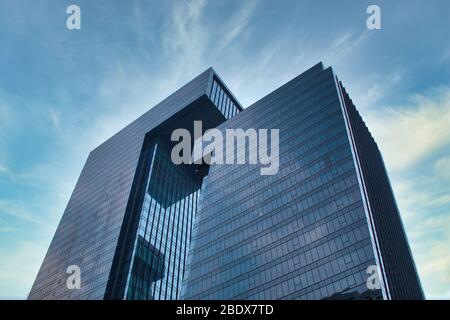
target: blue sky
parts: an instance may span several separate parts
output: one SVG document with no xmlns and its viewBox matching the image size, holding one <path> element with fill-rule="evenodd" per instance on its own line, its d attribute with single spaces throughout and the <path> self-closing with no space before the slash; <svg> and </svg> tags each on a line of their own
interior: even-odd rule
<svg viewBox="0 0 450 320">
<path fill-rule="evenodd" d="M 162 1 L 1 0 L 0 8 L 0 298 L 26 298 L 89 151 L 208 67 L 213 66 L 245 107 L 249 105 L 319 61 L 332 65 L 349 92 L 382 150 L 418 269 L 427 298 L 450 299 L 450 1 L 272 1 L 266 0 Z M 66 7 L 71 4 L 80 5 L 82 14 L 82 29 L 70 31 L 66 29 Z M 366 29 L 366 9 L 369 4 L 378 4 L 381 8 L 382 30 Z"/>
</svg>

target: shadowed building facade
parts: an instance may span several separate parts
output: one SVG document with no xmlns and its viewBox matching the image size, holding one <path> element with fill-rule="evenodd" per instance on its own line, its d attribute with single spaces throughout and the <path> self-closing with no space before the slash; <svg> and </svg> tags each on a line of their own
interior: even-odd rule
<svg viewBox="0 0 450 320">
<path fill-rule="evenodd" d="M 382 158 L 374 141 L 345 90 L 330 68 L 324 69 L 321 62 L 244 110 L 214 70 L 209 69 L 163 101 L 90 153 L 29 295 L 30 299 L 357 299 L 422 299 L 423 294 Z M 201 120 L 204 128 L 280 129 L 279 172 L 271 176 L 260 176 L 260 166 L 247 164 L 221 165 L 175 165 L 169 156 L 172 148 L 171 134 L 174 129 L 184 128 L 192 132 L 194 120 Z M 68 290 L 66 268 L 77 264 L 81 270 L 81 290 Z M 368 290 L 366 269 L 375 264 L 380 270 L 380 289 Z"/>
</svg>

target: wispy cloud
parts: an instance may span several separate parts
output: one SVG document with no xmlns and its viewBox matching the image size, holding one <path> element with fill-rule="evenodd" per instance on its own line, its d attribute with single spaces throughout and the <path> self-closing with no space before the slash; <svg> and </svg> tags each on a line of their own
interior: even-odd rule
<svg viewBox="0 0 450 320">
<path fill-rule="evenodd" d="M 434 165 L 436 174 L 446 179 L 450 179 L 450 157 L 444 157 L 437 160 Z"/>
<path fill-rule="evenodd" d="M 218 37 L 218 43 L 215 49 L 217 52 L 221 52 L 231 44 L 232 44 L 235 39 L 237 39 L 248 26 L 255 13 L 255 11 L 258 1 L 254 0 L 247 0 L 243 5 L 241 9 L 230 19 L 227 22 L 223 28 L 221 28 L 222 32 L 222 37 Z"/>
<path fill-rule="evenodd" d="M 277 7 L 270 1 L 162 1 L 156 7 L 139 0 L 124 4 L 120 1 L 111 1 L 111 6 L 80 0 L 86 19 L 81 33 L 67 33 L 57 5 L 28 5 L 33 15 L 23 15 L 23 6 L 10 2 L 5 10 L 0 10 L 0 36 L 6 39 L 0 53 L 0 211 L 0 231 L 4 241 L 0 247 L 0 266 L 0 297 L 24 297 L 31 284 L 88 153 L 92 149 L 189 80 L 211 65 L 217 70 L 243 104 L 247 106 L 321 60 L 334 67 L 340 76 L 347 72 L 346 85 L 382 149 L 392 180 L 426 290 L 433 297 L 449 296 L 448 272 L 448 203 L 450 191 L 448 187 L 449 157 L 445 141 L 449 141 L 449 88 L 443 87 L 433 92 L 411 97 L 408 103 L 398 105 L 386 99 L 394 90 L 397 96 L 407 95 L 399 85 L 410 79 L 419 80 L 421 76 L 410 71 L 415 62 L 411 48 L 400 48 L 387 25 L 380 33 L 365 31 L 363 18 L 353 23 L 348 10 L 341 13 L 346 24 L 336 23 L 334 18 L 325 23 L 310 14 L 323 10 L 323 4 L 296 2 Z M 448 43 L 445 50 L 429 50 L 439 52 L 441 66 L 448 67 L 450 59 Z M 441 30 L 430 21 L 428 32 L 430 39 Z M 327 6 L 330 12 L 338 12 L 342 5 L 329 2 Z M 14 52 L 31 53 L 28 59 L 17 60 Z M 436 43 L 443 43 L 442 36 L 436 35 Z M 49 39 L 42 46 L 41 38 Z M 393 68 L 389 63 L 395 60 Z"/>
<path fill-rule="evenodd" d="M 395 105 L 378 108 L 363 108 L 363 115 L 383 154 L 392 182 L 396 197 L 414 255 L 420 276 L 428 297 L 435 298 L 449 298 L 448 291 L 450 284 L 450 254 L 448 249 L 450 245 L 450 186 L 444 180 L 449 178 L 450 164 L 450 156 L 445 151 L 450 142 L 450 87 L 441 87 L 431 91 L 426 95 L 414 95 L 408 99 L 409 104 Z"/>
<path fill-rule="evenodd" d="M 326 51 L 326 53 L 323 58 L 324 62 L 329 65 L 335 65 L 344 57 L 349 57 L 355 49 L 362 45 L 370 36 L 372 34 L 369 30 L 365 29 L 364 31 L 356 31 L 352 29 L 349 29 L 342 33 L 339 33 L 330 46 Z"/>
<path fill-rule="evenodd" d="M 3 174 L 9 174 L 9 169 L 5 166 L 0 164 L 0 175 Z"/>
<path fill-rule="evenodd" d="M 448 290 L 450 287 L 450 256 L 448 248 L 450 247 L 450 213 L 447 208 L 449 203 L 444 204 L 434 203 L 428 207 L 423 209 L 418 209 L 411 206 L 403 206 L 403 198 L 399 197 L 400 206 L 404 213 L 410 214 L 414 216 L 406 221 L 406 226 L 408 230 L 408 236 L 411 241 L 417 267 L 426 293 L 429 298 L 449 299 Z M 413 187 L 411 192 L 407 197 L 414 197 L 417 187 Z M 410 199 L 411 202 L 423 207 L 421 202 Z M 430 190 L 429 192 L 432 197 L 435 190 Z M 442 211 L 441 215 L 436 213 Z"/>
<path fill-rule="evenodd" d="M 370 110 L 364 114 L 370 128 L 380 145 L 389 167 L 394 170 L 403 169 L 410 167 L 431 153 L 450 142 L 450 87 L 444 87 L 436 90 L 428 96 L 419 95 L 411 98 L 411 104 L 407 106 L 396 106 Z"/>
<path fill-rule="evenodd" d="M 48 115 L 50 119 L 54 129 L 57 131 L 61 130 L 60 129 L 60 112 L 54 109 L 50 109 L 48 112 Z"/>
<path fill-rule="evenodd" d="M 380 109 L 380 103 L 382 106 L 382 100 L 391 95 L 396 90 L 398 85 L 404 80 L 404 76 L 401 72 L 397 70 L 387 75 L 385 74 L 381 75 L 379 74 L 373 75 L 371 80 L 367 80 L 367 74 L 366 77 L 366 81 L 358 83 L 356 80 L 355 86 L 352 91 L 356 93 L 352 97 L 353 101 L 357 101 L 358 109 L 363 112 L 366 111 L 363 109 L 369 108 L 372 110 Z M 358 85 L 363 87 L 361 88 L 357 87 Z"/>
<path fill-rule="evenodd" d="M 33 224 L 45 225 L 44 221 L 40 220 L 37 215 L 32 212 L 28 211 L 25 207 L 26 206 L 19 206 L 16 204 L 11 203 L 8 201 L 0 200 L 0 214 L 6 216 L 4 215 L 14 218 L 28 222 L 35 223 Z"/>
<path fill-rule="evenodd" d="M 20 240 L 12 246 L 0 246 L 0 256 L 9 258 L 6 259 L 0 259 L 0 299 L 25 299 L 27 296 L 43 258 L 42 253 L 42 247 L 48 246 L 48 239 L 37 239 L 34 241 L 26 241 Z"/>
<path fill-rule="evenodd" d="M 172 62 L 171 75 L 167 78 L 174 78 L 178 80 L 183 74 L 187 73 L 190 75 L 197 73 L 200 65 L 202 65 L 202 60 L 209 35 L 207 31 L 202 26 L 202 14 L 206 5 L 206 0 L 196 0 L 188 2 L 176 2 L 172 9 L 172 13 L 170 17 L 170 23 L 167 24 L 163 34 L 163 44 L 166 51 L 165 54 Z"/>
</svg>

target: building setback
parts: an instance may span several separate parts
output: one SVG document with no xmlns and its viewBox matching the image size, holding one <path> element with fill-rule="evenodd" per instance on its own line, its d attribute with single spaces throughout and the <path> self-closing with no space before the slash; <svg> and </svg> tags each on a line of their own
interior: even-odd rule
<svg viewBox="0 0 450 320">
<path fill-rule="evenodd" d="M 31 290 L 29 299 L 370 299 L 423 299 L 423 293 L 382 158 L 376 144 L 344 88 L 331 69 L 319 63 L 244 110 L 217 74 L 210 68 L 116 134 L 90 153 Z M 260 165 L 250 164 L 175 165 L 171 160 L 171 134 L 174 129 L 185 128 L 192 132 L 194 120 L 202 120 L 203 129 L 279 129 L 279 171 L 274 175 L 261 176 Z M 80 266 L 81 289 L 68 289 L 66 269 L 72 265 Z M 370 266 L 378 266 L 380 284 L 377 288 L 367 287 Z"/>
</svg>

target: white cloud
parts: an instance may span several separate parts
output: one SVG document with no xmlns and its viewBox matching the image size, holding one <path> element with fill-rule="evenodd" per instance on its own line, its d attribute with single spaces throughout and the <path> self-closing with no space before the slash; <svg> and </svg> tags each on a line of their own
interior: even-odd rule
<svg viewBox="0 0 450 320">
<path fill-rule="evenodd" d="M 370 129 L 383 152 L 384 157 L 388 167 L 393 170 L 403 170 L 415 164 L 422 159 L 450 142 L 450 87 L 446 87 L 438 90 L 428 97 L 422 96 L 414 96 L 410 105 L 401 107 L 396 106 L 379 109 L 365 110 L 363 115 Z"/>
<path fill-rule="evenodd" d="M 42 248 L 48 246 L 47 240 L 37 239 L 34 241 L 20 241 L 12 246 L 0 246 L 0 256 L 7 257 L 0 259 L 0 299 L 26 299 L 27 296 L 36 276 L 43 259 L 42 252 Z"/>
<path fill-rule="evenodd" d="M 0 214 L 3 216 L 7 215 L 8 216 L 29 222 L 30 222 L 41 225 L 45 225 L 45 223 L 41 220 L 36 217 L 39 216 L 35 214 L 26 209 L 26 206 L 19 206 L 8 201 L 1 200 L 0 203 Z"/>
<path fill-rule="evenodd" d="M 9 174 L 9 171 L 7 167 L 0 164 L 0 174 Z"/>
<path fill-rule="evenodd" d="M 170 22 L 166 27 L 163 34 L 163 44 L 165 51 L 165 55 L 167 55 L 172 63 L 171 74 L 168 78 L 172 78 L 175 76 L 176 81 L 185 74 L 192 76 L 198 73 L 199 68 L 202 64 L 204 54 L 209 35 L 209 33 L 203 28 L 201 19 L 206 3 L 204 0 L 197 0 L 189 2 L 176 2 L 173 7 L 172 14 L 170 18 Z"/>
<path fill-rule="evenodd" d="M 423 286 L 428 298 L 450 298 L 447 291 L 450 286 L 450 254 L 448 248 L 450 248 L 450 189 L 443 183 L 440 175 L 426 171 L 422 173 L 420 164 L 413 167 L 402 175 L 397 174 L 391 179 L 402 218 L 420 277 Z"/>
<path fill-rule="evenodd" d="M 434 165 L 436 173 L 442 177 L 448 179 L 450 179 L 450 157 L 445 157 L 437 160 Z"/>
<path fill-rule="evenodd" d="M 223 37 L 220 37 L 216 49 L 219 53 L 231 44 L 234 40 L 238 38 L 248 25 L 251 20 L 253 16 L 257 1 L 253 0 L 247 0 L 244 4 L 240 10 L 238 10 L 234 17 L 233 17 L 228 21 L 223 29 Z"/>
<path fill-rule="evenodd" d="M 53 109 L 52 109 L 48 111 L 48 115 L 50 119 L 54 129 L 58 131 L 60 130 L 60 111 Z"/>
<path fill-rule="evenodd" d="M 349 57 L 355 50 L 358 47 L 366 41 L 372 33 L 366 29 L 362 32 L 359 33 L 354 30 L 349 29 L 342 33 L 338 34 L 330 46 L 325 52 L 326 52 L 323 58 L 324 63 L 328 65 L 334 65 L 344 57 Z"/>
<path fill-rule="evenodd" d="M 450 255 L 449 251 L 450 243 L 450 211 L 443 215 L 435 215 L 431 211 L 425 212 L 421 211 L 414 224 L 410 223 L 408 227 L 410 232 L 409 233 L 416 263 L 423 286 L 428 298 L 443 298 L 450 299 L 450 295 L 447 294 L 450 287 Z"/>
<path fill-rule="evenodd" d="M 311 46 L 311 38 L 304 42 L 299 30 L 291 30 L 289 24 L 273 38 L 267 37 L 267 44 L 260 49 L 252 50 L 252 57 L 241 57 L 241 52 L 246 52 L 247 41 L 252 35 L 251 21 L 255 13 L 256 1 L 246 1 L 229 20 L 224 19 L 221 26 L 207 27 L 203 18 L 207 3 L 203 0 L 188 2 L 175 2 L 162 31 L 164 45 L 158 47 L 158 61 L 149 70 L 140 58 L 155 59 L 150 48 L 154 33 L 149 30 L 145 20 L 149 18 L 138 6 L 134 7 L 141 47 L 133 48 L 133 52 L 109 56 L 100 56 L 105 71 L 103 80 L 98 88 L 93 88 L 91 104 L 96 107 L 87 126 L 68 133 L 62 132 L 71 150 L 64 150 L 75 160 L 63 166 L 71 171 L 59 176 L 60 169 L 48 167 L 14 175 L 14 183 L 52 185 L 51 189 L 57 196 L 52 217 L 59 217 L 62 213 L 87 153 L 160 100 L 207 67 L 206 62 L 215 61 L 213 66 L 222 65 L 225 78 L 242 102 L 251 102 L 269 92 L 314 64 L 322 57 L 325 64 L 334 65 L 345 58 L 352 59 L 353 53 L 362 46 L 369 37 L 369 33 L 350 30 L 338 35 L 328 47 L 315 48 Z M 443 160 L 435 163 L 436 175 L 426 178 L 419 176 L 421 168 L 416 165 L 430 153 L 442 147 L 448 139 L 449 128 L 449 89 L 444 89 L 430 98 L 418 97 L 413 100 L 411 105 L 401 107 L 393 106 L 385 112 L 378 110 L 366 110 L 365 118 L 380 145 L 389 168 L 399 172 L 408 167 L 416 176 L 402 179 L 396 177 L 393 184 L 411 236 L 416 247 L 417 259 L 426 287 L 433 296 L 450 296 L 448 278 L 448 249 L 450 245 L 448 238 L 448 220 L 429 214 L 432 209 L 439 208 L 448 203 L 448 193 L 440 187 L 432 188 L 444 175 L 449 162 Z M 9 258 L 0 260 L 0 296 L 23 296 L 23 287 L 29 287 L 33 280 L 48 243 L 20 242 L 15 249 L 1 252 L 0 256 Z M 358 107 L 372 106 L 382 98 L 390 88 L 401 80 L 400 73 L 372 84 L 358 103 Z M 0 202 L 0 211 L 8 212 L 8 216 L 29 222 L 31 204 Z M 64 122 L 70 115 L 60 118 L 60 114 L 53 109 L 48 115 L 54 127 L 66 127 Z M 7 115 L 0 102 L 0 134 Z M 14 232 L 14 226 L 6 225 L 0 231 Z M 437 233 L 441 235 L 440 239 L 428 240 Z M 9 168 L 0 166 L 0 175 Z M 53 218 L 51 226 L 56 227 L 57 219 Z M 136 55 L 135 49 L 142 50 L 142 55 Z M 53 229 L 44 239 L 50 239 Z M 33 215 L 40 217 L 41 210 Z"/>
<path fill-rule="evenodd" d="M 450 186 L 445 180 L 449 178 L 450 166 L 450 157 L 445 156 L 445 151 L 450 143 L 450 87 L 442 87 L 432 91 L 426 95 L 417 95 L 410 98 L 406 104 L 400 106 L 394 105 L 382 108 L 373 108 L 377 101 L 382 100 L 392 86 L 399 82 L 400 78 L 396 80 L 391 77 L 386 82 L 379 85 L 379 92 L 371 96 L 376 102 L 367 100 L 367 105 L 371 104 L 372 108 L 360 108 L 362 115 L 379 146 L 383 155 L 407 233 L 421 280 L 428 298 L 450 298 L 448 288 L 450 288 L 450 224 Z"/>
<path fill-rule="evenodd" d="M 381 103 L 379 102 L 393 91 L 394 86 L 398 85 L 403 79 L 402 72 L 396 71 L 388 75 L 383 74 L 383 75 L 378 74 L 373 76 L 371 80 L 367 81 L 354 81 L 350 89 L 352 90 L 352 99 L 357 102 L 357 106 L 360 111 L 369 108 L 374 108 L 376 107 Z M 367 77 L 367 75 L 363 75 L 363 77 Z"/>
</svg>

